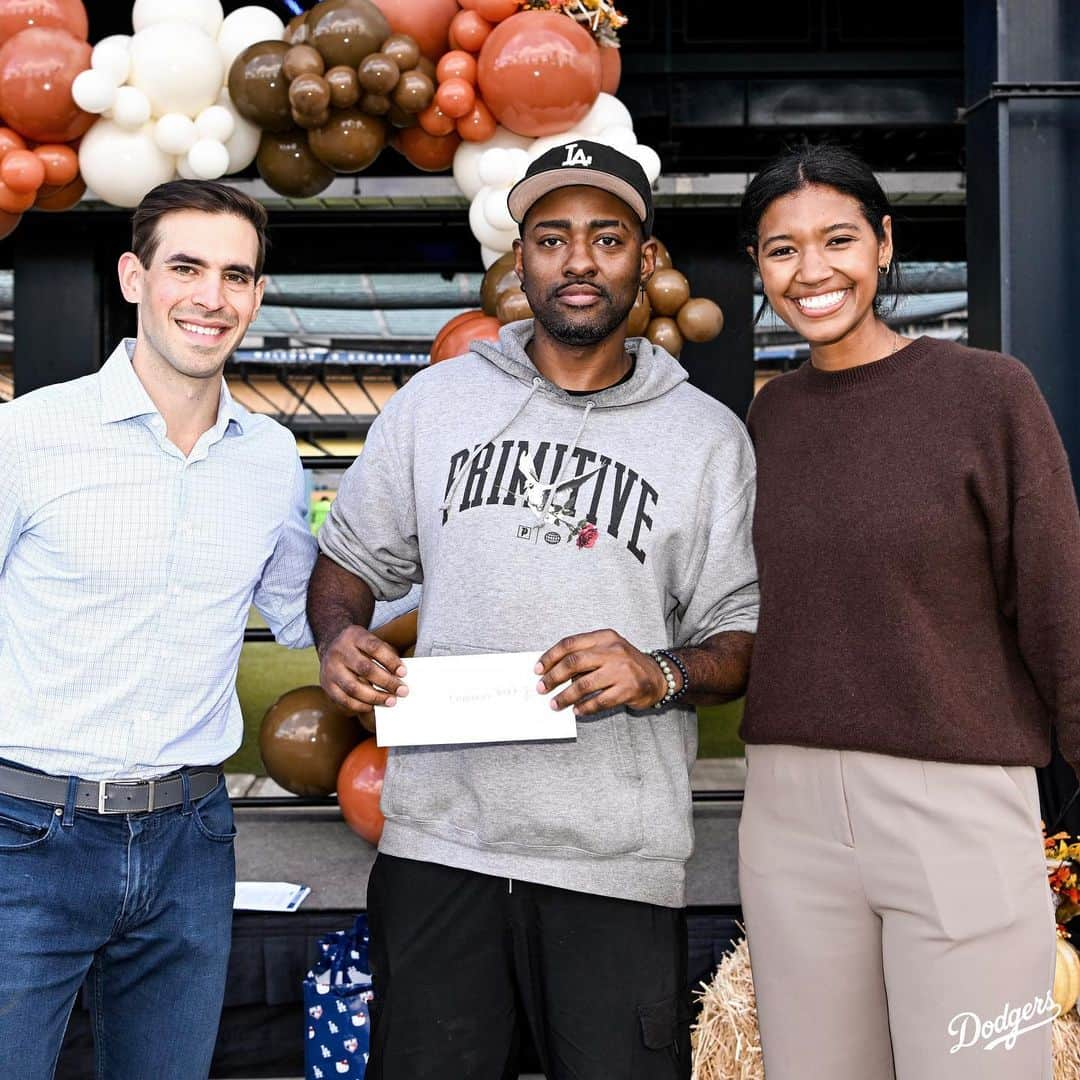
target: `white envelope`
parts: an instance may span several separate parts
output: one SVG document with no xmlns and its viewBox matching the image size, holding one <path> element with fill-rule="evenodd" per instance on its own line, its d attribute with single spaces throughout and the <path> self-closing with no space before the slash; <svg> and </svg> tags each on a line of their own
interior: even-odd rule
<svg viewBox="0 0 1080 1080">
<path fill-rule="evenodd" d="M 410 746 L 576 739 L 576 719 L 572 708 L 556 711 L 550 705 L 552 695 L 541 695 L 536 688 L 539 679 L 534 670 L 541 653 L 508 653 L 406 658 L 408 696 L 398 699 L 393 707 L 375 707 L 378 746 Z"/>
</svg>

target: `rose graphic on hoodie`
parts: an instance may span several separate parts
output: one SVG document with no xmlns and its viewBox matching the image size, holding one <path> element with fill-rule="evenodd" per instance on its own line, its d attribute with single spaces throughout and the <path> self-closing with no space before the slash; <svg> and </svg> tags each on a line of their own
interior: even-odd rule
<svg viewBox="0 0 1080 1080">
<path fill-rule="evenodd" d="M 595 545 L 599 536 L 599 531 L 597 527 L 590 522 L 586 521 L 581 523 L 576 531 L 576 544 L 579 549 L 590 549 Z"/>
</svg>

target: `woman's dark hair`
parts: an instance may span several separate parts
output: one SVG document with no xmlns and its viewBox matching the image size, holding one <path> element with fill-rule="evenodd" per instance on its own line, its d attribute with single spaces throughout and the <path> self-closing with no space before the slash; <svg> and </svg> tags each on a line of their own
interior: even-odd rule
<svg viewBox="0 0 1080 1080">
<path fill-rule="evenodd" d="M 747 187 L 740 208 L 739 236 L 741 248 L 757 250 L 759 222 L 766 211 L 775 200 L 810 185 L 828 186 L 858 201 L 866 220 L 879 240 L 884 238 L 883 218 L 894 214 L 887 197 L 869 165 L 853 151 L 841 146 L 806 142 L 772 159 L 754 178 Z M 900 269 L 894 252 L 887 275 L 880 275 L 874 308 L 876 315 L 895 308 L 902 286 Z"/>
<path fill-rule="evenodd" d="M 145 196 L 133 214 L 132 225 L 132 250 L 144 267 L 149 267 L 156 252 L 159 241 L 157 222 L 168 213 L 189 210 L 237 216 L 249 222 L 256 232 L 258 244 L 255 272 L 257 278 L 262 273 L 268 242 L 266 233 L 268 218 L 266 210 L 262 205 L 239 190 L 215 181 L 191 180 L 179 179 L 158 185 Z"/>
</svg>

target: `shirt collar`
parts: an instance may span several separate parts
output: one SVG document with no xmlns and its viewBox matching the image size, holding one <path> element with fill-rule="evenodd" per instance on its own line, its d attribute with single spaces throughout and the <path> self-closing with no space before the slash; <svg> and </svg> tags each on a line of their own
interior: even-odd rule
<svg viewBox="0 0 1080 1080">
<path fill-rule="evenodd" d="M 101 416 L 103 425 L 140 416 L 157 414 L 158 410 L 135 372 L 131 362 L 135 346 L 135 338 L 125 338 L 114 350 L 98 373 L 101 396 Z M 248 412 L 234 400 L 223 378 L 217 420 L 214 427 L 224 433 L 231 421 L 243 432 Z"/>
</svg>

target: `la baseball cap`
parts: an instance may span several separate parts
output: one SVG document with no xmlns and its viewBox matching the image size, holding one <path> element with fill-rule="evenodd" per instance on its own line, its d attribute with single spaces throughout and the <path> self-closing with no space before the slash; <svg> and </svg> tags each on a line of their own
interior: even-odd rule
<svg viewBox="0 0 1080 1080">
<path fill-rule="evenodd" d="M 550 149 L 532 162 L 523 179 L 512 188 L 508 196 L 508 205 L 512 218 L 520 224 L 533 204 L 549 192 L 564 187 L 581 185 L 595 187 L 609 192 L 624 201 L 637 214 L 647 236 L 652 234 L 654 214 L 651 186 L 641 165 L 631 157 L 607 145 L 587 140 L 578 140 Z"/>
</svg>

